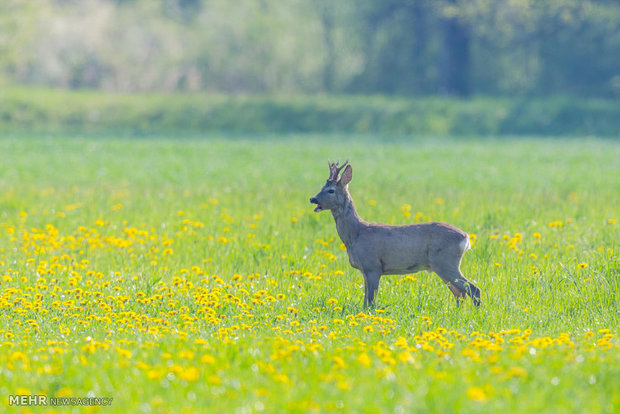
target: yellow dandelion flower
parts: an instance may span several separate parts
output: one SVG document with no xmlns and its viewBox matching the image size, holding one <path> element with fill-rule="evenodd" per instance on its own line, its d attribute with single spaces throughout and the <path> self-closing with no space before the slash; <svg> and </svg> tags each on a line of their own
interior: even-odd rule
<svg viewBox="0 0 620 414">
<path fill-rule="evenodd" d="M 336 304 L 338 301 L 338 300 L 334 298 L 331 298 L 327 300 L 326 304 L 329 306 Z"/>
<path fill-rule="evenodd" d="M 120 356 L 124 358 L 129 359 L 133 356 L 132 355 L 131 351 L 118 347 L 116 347 L 116 350 Z"/>
<path fill-rule="evenodd" d="M 194 357 L 194 352 L 188 350 L 184 350 L 179 353 L 179 358 L 184 359 L 192 360 Z"/>
<path fill-rule="evenodd" d="M 269 395 L 269 390 L 265 388 L 258 388 L 254 390 L 254 394 L 258 396 L 265 396 Z"/>
<path fill-rule="evenodd" d="M 409 352 L 405 351 L 404 351 L 397 354 L 397 358 L 402 362 L 405 363 L 410 362 L 414 362 L 414 360 L 412 356 Z"/>
<path fill-rule="evenodd" d="M 17 351 L 15 352 L 8 358 L 12 361 L 20 360 L 24 362 L 26 362 L 27 359 L 25 354 L 22 352 Z"/>
<path fill-rule="evenodd" d="M 578 269 L 584 269 L 588 268 L 588 264 L 586 263 L 579 263 L 577 266 Z"/>
<path fill-rule="evenodd" d="M 372 361 L 368 355 L 369 354 L 363 353 L 362 353 L 358 356 L 357 360 L 360 364 L 366 367 L 369 367 L 372 363 Z"/>
<path fill-rule="evenodd" d="M 289 377 L 286 374 L 280 373 L 273 375 L 274 380 L 277 382 L 285 383 L 289 383 L 290 381 Z"/>
<path fill-rule="evenodd" d="M 493 374 L 497 375 L 502 373 L 503 372 L 503 368 L 500 366 L 495 365 L 490 367 L 490 372 Z"/>
<path fill-rule="evenodd" d="M 195 367 L 190 367 L 185 369 L 184 369 L 178 373 L 179 377 L 184 380 L 189 381 L 195 381 L 199 378 L 200 374 L 200 371 Z"/>
<path fill-rule="evenodd" d="M 507 371 L 506 375 L 508 378 L 517 377 L 525 377 L 526 375 L 526 371 L 524 368 L 520 367 L 512 367 Z"/>
<path fill-rule="evenodd" d="M 339 389 L 342 390 L 348 390 L 352 387 L 350 385 L 347 381 L 341 380 L 343 381 L 340 381 L 336 384 Z"/>
<path fill-rule="evenodd" d="M 215 358 L 209 355 L 205 355 L 200 359 L 201 363 L 206 364 L 214 364 L 215 362 Z"/>
<path fill-rule="evenodd" d="M 488 400 L 488 396 L 486 392 L 485 392 L 483 388 L 476 386 L 472 386 L 467 389 L 467 396 L 470 400 L 478 402 L 483 402 Z"/>
<path fill-rule="evenodd" d="M 346 365 L 344 361 L 341 357 L 338 356 L 334 356 L 332 359 L 335 364 L 335 367 L 339 369 L 343 369 L 347 366 Z"/>
</svg>

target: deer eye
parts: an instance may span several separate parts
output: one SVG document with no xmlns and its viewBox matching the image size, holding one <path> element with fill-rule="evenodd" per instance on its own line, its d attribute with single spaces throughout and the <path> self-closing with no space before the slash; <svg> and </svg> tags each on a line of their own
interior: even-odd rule
<svg viewBox="0 0 620 414">
<path fill-rule="evenodd" d="M 336 191 L 334 189 L 330 189 L 329 191 L 328 189 L 328 193 L 332 194 Z"/>
</svg>

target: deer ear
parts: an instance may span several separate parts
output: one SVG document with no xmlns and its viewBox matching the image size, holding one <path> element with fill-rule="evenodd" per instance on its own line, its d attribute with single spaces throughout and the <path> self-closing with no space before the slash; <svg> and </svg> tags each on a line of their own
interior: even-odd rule
<svg viewBox="0 0 620 414">
<path fill-rule="evenodd" d="M 352 179 L 352 169 L 351 165 L 347 165 L 345 169 L 340 178 L 339 183 L 343 187 L 349 184 Z"/>
</svg>

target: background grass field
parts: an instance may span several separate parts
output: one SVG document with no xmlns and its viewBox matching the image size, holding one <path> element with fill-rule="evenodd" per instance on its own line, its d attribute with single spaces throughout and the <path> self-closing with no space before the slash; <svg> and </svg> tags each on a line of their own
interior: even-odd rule
<svg viewBox="0 0 620 414">
<path fill-rule="evenodd" d="M 125 139 L 21 134 L 0 139 L 0 282 L 0 392 L 7 406 L 8 395 L 27 394 L 73 397 L 113 397 L 110 412 L 275 412 L 279 411 L 414 412 L 614 412 L 620 405 L 620 360 L 618 350 L 620 277 L 619 245 L 620 146 L 617 141 L 590 139 L 417 139 L 324 135 Z M 308 201 L 327 179 L 327 159 L 349 159 L 355 171 L 350 189 L 360 215 L 367 220 L 398 224 L 435 220 L 449 222 L 470 233 L 475 246 L 464 258 L 462 271 L 482 288 L 484 305 L 476 310 L 470 302 L 457 309 L 449 291 L 434 274 L 382 277 L 376 309 L 364 309 L 362 276 L 349 266 L 330 213 L 314 214 Z"/>
<path fill-rule="evenodd" d="M 104 135 L 127 133 L 150 135 L 165 132 L 171 135 L 234 132 L 238 134 L 347 133 L 351 134 L 485 136 L 523 135 L 616 137 L 620 135 L 620 106 L 613 100 L 586 98 L 576 99 L 558 96 L 510 98 L 477 96 L 464 100 L 446 97 L 417 97 L 362 95 L 304 95 L 294 94 L 272 95 L 214 95 L 177 93 L 122 94 L 83 90 L 65 90 L 12 86 L 0 89 L 0 131 L 13 131 L 18 130 L 63 133 L 67 131 L 97 133 Z"/>
</svg>

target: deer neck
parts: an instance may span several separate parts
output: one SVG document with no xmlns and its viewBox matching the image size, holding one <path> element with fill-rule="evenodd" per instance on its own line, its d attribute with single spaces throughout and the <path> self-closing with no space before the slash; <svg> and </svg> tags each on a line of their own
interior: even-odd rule
<svg viewBox="0 0 620 414">
<path fill-rule="evenodd" d="M 336 224 L 338 234 L 345 246 L 349 247 L 357 237 L 364 222 L 359 216 L 355 208 L 352 198 L 348 193 L 344 205 L 338 208 L 331 210 Z"/>
</svg>

